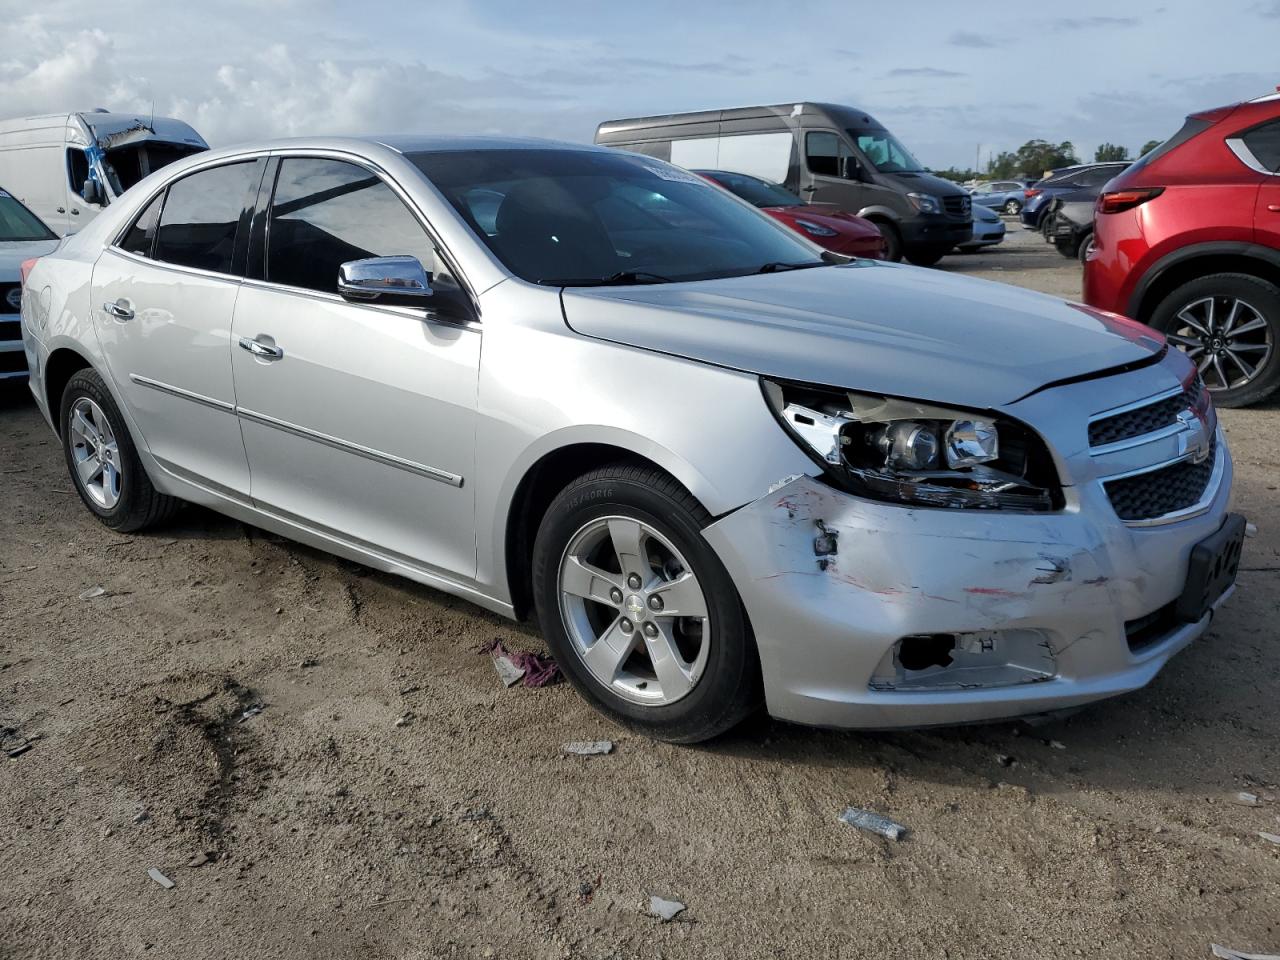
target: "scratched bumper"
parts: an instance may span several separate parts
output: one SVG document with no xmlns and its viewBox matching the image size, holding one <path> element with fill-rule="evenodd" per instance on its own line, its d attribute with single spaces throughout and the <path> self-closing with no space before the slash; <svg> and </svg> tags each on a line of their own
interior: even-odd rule
<svg viewBox="0 0 1280 960">
<path fill-rule="evenodd" d="M 1124 625 L 1164 608 L 1183 592 L 1192 546 L 1222 526 L 1231 487 L 1230 460 L 1213 506 L 1202 516 L 1156 528 L 1129 528 L 1119 522 L 1098 484 L 1070 488 L 1067 509 L 1049 515 L 910 508 L 858 499 L 805 476 L 717 521 L 703 532 L 735 580 L 756 633 L 770 714 L 786 720 L 824 726 L 879 728 L 974 722 L 1070 708 L 1145 686 L 1174 654 L 1205 632 L 1213 614 L 1196 623 L 1174 625 L 1136 652 L 1131 652 Z M 908 690 L 878 688 L 874 680 L 901 637 L 928 634 L 972 634 L 1026 630 L 1042 634 L 1052 669 L 1034 680 L 950 689 Z M 837 550 L 822 570 L 813 546 L 819 520 L 838 534 Z"/>
</svg>

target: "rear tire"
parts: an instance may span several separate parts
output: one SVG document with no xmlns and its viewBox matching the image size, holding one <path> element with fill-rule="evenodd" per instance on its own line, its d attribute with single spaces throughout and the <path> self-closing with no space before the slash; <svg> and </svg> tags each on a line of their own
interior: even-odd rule
<svg viewBox="0 0 1280 960">
<path fill-rule="evenodd" d="M 73 374 L 64 389 L 59 410 L 59 424 L 65 458 L 72 481 L 84 504 L 108 528 L 121 532 L 134 532 L 162 523 L 172 517 L 181 502 L 156 490 L 146 474 L 120 411 L 101 377 L 90 367 Z"/>
<path fill-rule="evenodd" d="M 1076 238 L 1069 238 L 1065 239 L 1055 239 L 1054 242 L 1055 249 L 1065 258 L 1070 259 L 1077 259 L 1080 255 L 1080 251 L 1083 246 L 1083 241 Z"/>
<path fill-rule="evenodd" d="M 1264 400 L 1280 387 L 1280 287 L 1249 274 L 1219 273 L 1193 280 L 1172 291 L 1154 309 L 1149 324 L 1165 333 L 1171 344 L 1187 352 L 1200 369 L 1217 407 L 1244 407 Z"/>
<path fill-rule="evenodd" d="M 1079 261 L 1082 265 L 1086 263 L 1088 253 L 1093 243 L 1094 236 L 1092 232 L 1088 232 L 1084 237 L 1078 247 L 1077 254 Z"/>
<path fill-rule="evenodd" d="M 541 630 L 562 671 L 586 701 L 610 718 L 656 739 L 679 743 L 701 742 L 729 730 L 757 708 L 762 699 L 758 655 L 742 603 L 732 579 L 700 531 L 713 520 L 699 502 L 672 478 L 650 467 L 617 462 L 576 479 L 555 498 L 541 521 L 533 551 L 533 593 Z M 687 591 L 662 593 L 679 581 Z M 689 615 L 673 614 L 676 608 L 697 611 Z"/>
<path fill-rule="evenodd" d="M 935 265 L 949 252 L 949 248 L 917 248 L 906 250 L 904 255 L 909 262 L 917 266 L 928 267 Z"/>
<path fill-rule="evenodd" d="M 1003 211 L 1006 215 L 1013 216 L 1019 215 L 1022 209 L 1022 204 L 1015 199 L 1008 199 L 1003 206 Z"/>
<path fill-rule="evenodd" d="M 900 262 L 903 257 L 903 245 L 900 232 L 894 224 L 883 220 L 872 220 L 874 224 L 880 232 L 884 240 L 883 260 L 891 262 Z"/>
</svg>

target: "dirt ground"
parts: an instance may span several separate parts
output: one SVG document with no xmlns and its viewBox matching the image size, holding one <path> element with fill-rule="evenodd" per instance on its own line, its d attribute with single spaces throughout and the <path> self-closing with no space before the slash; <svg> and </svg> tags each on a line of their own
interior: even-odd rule
<svg viewBox="0 0 1280 960">
<path fill-rule="evenodd" d="M 192 507 L 158 533 L 121 537 L 98 525 L 74 495 L 57 443 L 21 389 L 0 398 L 0 719 L 7 751 L 34 737 L 27 751 L 0 761 L 0 957 L 351 958 L 518 957 L 551 958 L 1078 957 L 1207 958 L 1211 941 L 1250 951 L 1280 951 L 1280 848 L 1257 834 L 1279 833 L 1280 642 L 1279 406 L 1224 413 L 1237 464 L 1236 506 L 1257 523 L 1237 593 L 1207 636 L 1177 657 L 1149 688 L 1042 727 L 1013 724 L 889 734 L 822 732 L 758 718 L 724 739 L 696 748 L 659 745 L 610 726 L 564 686 L 504 689 L 479 646 L 496 638 L 517 649 L 542 649 L 537 634 L 423 587 L 369 571 Z M 942 268 L 1073 296 L 1080 268 L 1015 226 L 1006 245 L 986 254 L 948 258 Z M 847 828 L 836 817 L 849 803 L 887 813 L 910 828 L 898 843 Z M 565 740 L 613 738 L 612 755 L 564 758 Z M 645 914 L 650 893 L 682 900 L 688 909 L 669 924 Z M 1260 796 L 1256 808 L 1232 802 L 1239 790 Z M 169 890 L 148 877 L 153 867 L 173 881 Z"/>
</svg>

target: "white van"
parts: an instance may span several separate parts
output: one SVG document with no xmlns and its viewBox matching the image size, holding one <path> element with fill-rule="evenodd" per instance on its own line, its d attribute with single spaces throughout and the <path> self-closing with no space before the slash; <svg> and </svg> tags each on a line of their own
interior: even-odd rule
<svg viewBox="0 0 1280 960">
<path fill-rule="evenodd" d="M 0 121 L 0 182 L 61 237 L 74 234 L 115 198 L 151 172 L 182 157 L 209 149 L 204 139 L 187 124 L 171 118 L 138 116 L 100 110 Z"/>
</svg>

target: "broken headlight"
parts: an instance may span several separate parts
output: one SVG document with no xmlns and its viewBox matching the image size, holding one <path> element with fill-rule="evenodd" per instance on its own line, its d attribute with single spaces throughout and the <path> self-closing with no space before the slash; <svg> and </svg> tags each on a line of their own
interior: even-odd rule
<svg viewBox="0 0 1280 960">
<path fill-rule="evenodd" d="M 1058 509 L 1062 502 L 1055 466 L 1044 442 L 1027 426 L 994 413 L 957 410 L 914 401 L 813 386 L 762 380 L 766 400 L 784 427 L 823 468 L 829 479 L 845 490 L 864 497 L 923 506 L 1040 511 Z"/>
</svg>

